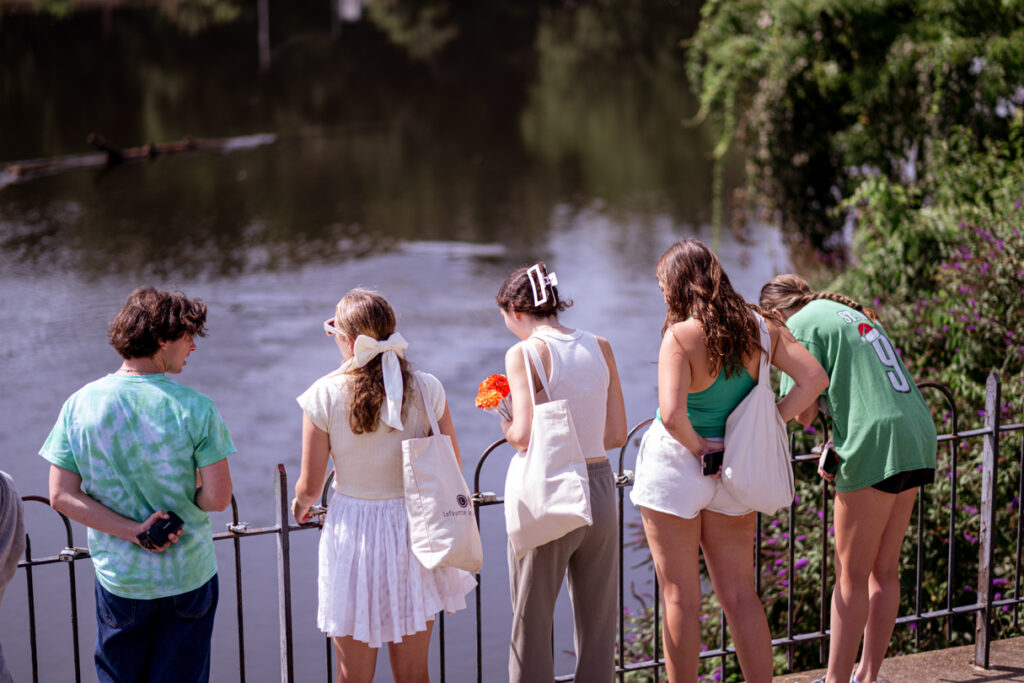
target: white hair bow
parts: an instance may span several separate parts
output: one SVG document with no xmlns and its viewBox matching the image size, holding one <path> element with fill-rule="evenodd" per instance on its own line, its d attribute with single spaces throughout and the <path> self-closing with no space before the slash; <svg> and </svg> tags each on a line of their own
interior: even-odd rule
<svg viewBox="0 0 1024 683">
<path fill-rule="evenodd" d="M 400 333 L 394 333 L 387 340 L 379 341 L 365 335 L 360 335 L 355 339 L 353 347 L 355 366 L 363 367 L 379 354 L 383 354 L 382 361 L 383 380 L 386 397 L 386 409 L 382 411 L 381 419 L 389 426 L 400 431 L 404 429 L 401 419 L 401 412 L 403 400 L 403 385 L 401 369 L 397 358 L 404 357 L 404 351 L 409 345 Z"/>
</svg>

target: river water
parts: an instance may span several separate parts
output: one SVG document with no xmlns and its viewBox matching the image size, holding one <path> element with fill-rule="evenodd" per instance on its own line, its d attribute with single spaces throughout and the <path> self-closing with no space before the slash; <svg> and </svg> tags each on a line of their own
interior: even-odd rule
<svg viewBox="0 0 1024 683">
<path fill-rule="evenodd" d="M 630 425 L 651 416 L 656 406 L 655 365 L 664 306 L 652 273 L 659 254 L 676 239 L 691 235 L 712 242 L 708 131 L 679 125 L 694 110 L 672 34 L 662 22 L 629 24 L 593 8 L 518 17 L 491 47 L 466 34 L 475 17 L 461 17 L 447 56 L 418 60 L 387 37 L 381 17 L 343 25 L 331 17 L 329 3 L 271 4 L 270 67 L 260 70 L 255 11 L 224 1 L 238 12 L 218 20 L 152 7 L 84 10 L 65 16 L 6 9 L 0 25 L 0 162 L 86 151 L 84 137 L 95 130 L 125 146 L 181 138 L 276 132 L 275 144 L 226 154 L 180 156 L 103 171 L 81 171 L 0 188 L 0 467 L 13 475 L 22 494 L 46 494 L 47 467 L 37 454 L 66 396 L 120 362 L 106 342 L 106 326 L 131 288 L 144 284 L 179 289 L 208 301 L 208 330 L 179 379 L 214 398 L 240 450 L 230 463 L 242 519 L 256 525 L 272 524 L 273 465 L 283 462 L 293 479 L 298 474 L 300 412 L 293 398 L 340 361 L 321 327 L 340 295 L 355 285 L 379 289 L 394 305 L 414 364 L 439 376 L 446 388 L 468 475 L 499 432 L 496 418 L 472 407 L 477 383 L 502 369 L 504 352 L 515 340 L 504 327 L 492 296 L 510 269 L 541 258 L 558 274 L 563 295 L 576 301 L 561 320 L 608 337 L 617 355 Z M 247 675 L 251 681 L 275 681 L 279 670 L 273 540 L 244 542 Z M 484 680 L 503 680 L 510 616 L 501 510 L 484 509 Z M 748 223 L 717 238 L 718 252 L 740 293 L 753 299 L 763 281 L 788 267 L 788 256 L 774 227 Z M 297 679 L 323 679 L 323 641 L 315 628 L 315 531 L 293 540 Z M 37 569 L 42 680 L 66 680 L 71 671 L 63 567 Z M 19 573 L 1 605 L 0 640 L 17 681 L 30 679 L 24 571 Z M 448 680 L 467 680 L 474 671 L 472 608 L 449 619 Z M 237 680 L 232 596 L 223 580 L 213 680 Z M 54 554 L 62 544 L 53 514 L 31 502 L 27 520 L 36 556 Z M 92 569 L 79 562 L 84 678 L 92 681 Z M 555 642 L 558 673 L 572 670 L 571 614 L 564 596 L 559 600 Z M 506 453 L 497 452 L 485 466 L 480 490 L 501 491 Z M 645 26 L 648 48 L 635 50 L 621 37 Z M 647 569 L 630 572 L 639 592 L 649 591 Z M 217 544 L 225 580 L 232 561 L 228 545 Z M 377 679 L 391 680 L 382 656 Z M 228 519 L 214 514 L 215 529 Z"/>
</svg>

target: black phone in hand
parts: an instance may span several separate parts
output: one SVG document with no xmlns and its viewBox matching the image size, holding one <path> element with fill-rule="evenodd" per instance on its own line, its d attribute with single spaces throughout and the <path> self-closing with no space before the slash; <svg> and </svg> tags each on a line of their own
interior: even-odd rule
<svg viewBox="0 0 1024 683">
<path fill-rule="evenodd" d="M 145 548 L 152 550 L 164 545 L 167 543 L 170 535 L 180 530 L 183 526 L 183 522 L 179 516 L 172 511 L 166 511 L 169 516 L 167 519 L 160 518 L 144 532 L 140 533 L 137 537 L 141 545 Z"/>
<path fill-rule="evenodd" d="M 712 476 L 718 474 L 723 464 L 724 450 L 717 450 L 704 453 L 701 457 L 702 469 L 703 476 Z"/>
</svg>

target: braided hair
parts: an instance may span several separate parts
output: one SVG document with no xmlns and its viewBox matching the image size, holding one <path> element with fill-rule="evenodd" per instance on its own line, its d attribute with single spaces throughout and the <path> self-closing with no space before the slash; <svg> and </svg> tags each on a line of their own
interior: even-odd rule
<svg viewBox="0 0 1024 683">
<path fill-rule="evenodd" d="M 767 310 L 799 310 L 812 301 L 822 299 L 830 300 L 847 306 L 861 313 L 874 322 L 878 322 L 878 316 L 873 309 L 866 307 L 842 294 L 827 292 L 814 292 L 803 278 L 795 274 L 783 274 L 775 277 L 763 286 L 760 293 L 760 306 Z"/>
</svg>

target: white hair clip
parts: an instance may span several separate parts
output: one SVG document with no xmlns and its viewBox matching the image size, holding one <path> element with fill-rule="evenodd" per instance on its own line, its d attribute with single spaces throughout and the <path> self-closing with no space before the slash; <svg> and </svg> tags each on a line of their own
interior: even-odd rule
<svg viewBox="0 0 1024 683">
<path fill-rule="evenodd" d="M 539 263 L 527 269 L 528 279 L 531 285 L 535 306 L 539 306 L 545 303 L 549 300 L 548 290 L 552 287 L 557 286 L 558 282 L 555 272 L 543 276 Z"/>
</svg>

